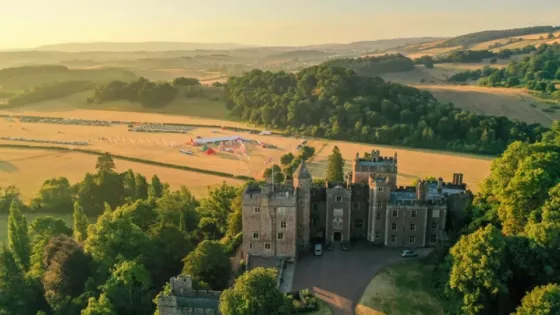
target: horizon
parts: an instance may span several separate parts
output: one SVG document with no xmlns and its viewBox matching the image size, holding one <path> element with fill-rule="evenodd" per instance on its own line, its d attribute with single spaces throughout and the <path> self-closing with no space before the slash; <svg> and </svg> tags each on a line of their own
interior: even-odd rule
<svg viewBox="0 0 560 315">
<path fill-rule="evenodd" d="M 217 0 L 210 0 L 203 3 L 175 0 L 165 0 L 155 3 L 148 0 L 111 2 L 107 0 L 87 1 L 87 5 L 75 3 L 69 0 L 54 0 L 47 3 L 39 0 L 11 3 L 0 19 L 0 30 L 17 30 L 3 35 L 0 50 L 31 49 L 46 45 L 88 43 L 134 43 L 157 42 L 220 44 L 229 43 L 250 46 L 299 46 L 346 43 L 401 38 L 436 37 L 450 37 L 487 30 L 495 30 L 542 25 L 557 25 L 560 14 L 560 3 L 552 0 L 536 0 L 529 3 L 499 0 L 474 0 L 468 3 L 449 3 L 444 0 L 430 0 L 422 3 L 412 0 L 405 0 L 397 5 L 375 1 L 349 0 L 342 3 L 336 0 L 309 0 L 304 3 L 294 0 L 288 0 L 280 5 L 273 2 L 253 0 L 240 0 L 223 3 Z M 496 14 L 499 10 L 507 11 L 507 14 Z"/>
</svg>

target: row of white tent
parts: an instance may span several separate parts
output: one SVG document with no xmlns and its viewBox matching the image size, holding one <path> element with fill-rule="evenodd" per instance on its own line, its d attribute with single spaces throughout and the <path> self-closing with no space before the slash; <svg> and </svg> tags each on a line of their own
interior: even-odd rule
<svg viewBox="0 0 560 315">
<path fill-rule="evenodd" d="M 149 123 L 147 124 L 143 124 L 139 126 L 129 128 L 129 131 L 142 132 L 152 132 L 173 133 L 187 133 L 193 130 L 194 127 L 182 125 L 170 125 L 159 123 Z"/>
<path fill-rule="evenodd" d="M 18 141 L 26 142 L 43 143 L 59 144 L 68 145 L 73 145 L 86 146 L 90 143 L 83 141 L 74 141 L 52 140 L 44 140 L 28 138 L 18 137 L 0 137 L 1 140 Z"/>
<path fill-rule="evenodd" d="M 33 117 L 25 116 L 20 118 L 20 122 L 31 123 L 48 123 L 55 124 L 76 125 L 99 126 L 111 126 L 111 121 L 97 120 L 73 119 L 56 118 L 44 117 Z"/>
</svg>

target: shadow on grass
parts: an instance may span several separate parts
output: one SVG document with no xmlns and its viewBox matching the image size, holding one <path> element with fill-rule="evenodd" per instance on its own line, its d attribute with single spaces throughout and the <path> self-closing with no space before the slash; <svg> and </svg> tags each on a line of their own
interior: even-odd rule
<svg viewBox="0 0 560 315">
<path fill-rule="evenodd" d="M 11 173 L 15 172 L 19 170 L 19 168 L 13 164 L 7 161 L 0 161 L 0 172 L 4 172 Z"/>
</svg>

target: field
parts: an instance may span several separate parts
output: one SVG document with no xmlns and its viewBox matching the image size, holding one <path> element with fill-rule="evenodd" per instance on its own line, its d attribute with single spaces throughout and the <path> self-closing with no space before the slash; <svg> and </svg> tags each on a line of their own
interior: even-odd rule
<svg viewBox="0 0 560 315">
<path fill-rule="evenodd" d="M 357 152 L 362 156 L 366 152 L 371 152 L 374 148 L 380 150 L 383 156 L 393 156 L 395 152 L 398 154 L 398 170 L 397 185 L 410 185 L 414 179 L 430 176 L 443 177 L 445 181 L 451 181 L 453 173 L 463 173 L 465 181 L 471 190 L 475 191 L 479 191 L 479 185 L 483 179 L 489 175 L 489 171 L 491 159 L 475 156 L 456 154 L 425 150 L 415 150 L 402 148 L 336 141 L 331 142 L 319 141 L 313 141 L 312 144 L 319 150 L 308 165 L 308 169 L 314 177 L 323 177 L 326 171 L 328 156 L 331 152 L 334 146 L 338 146 L 345 160 L 345 171 L 350 173 L 352 166 L 352 162 Z"/>
<path fill-rule="evenodd" d="M 356 309 L 356 315 L 434 315 L 445 314 L 440 303 L 436 297 L 431 286 L 431 277 L 433 266 L 426 264 L 421 261 L 411 261 L 397 264 L 382 271 L 374 277 L 366 289 Z"/>
<path fill-rule="evenodd" d="M 0 148 L 0 187 L 11 185 L 17 186 L 21 191 L 23 199 L 30 200 L 40 188 L 44 181 L 51 178 L 63 176 L 68 178 L 71 184 L 82 180 L 86 172 L 94 172 L 97 156 L 75 152 L 64 153 L 38 149 L 22 149 Z M 131 169 L 144 175 L 149 179 L 155 174 L 164 182 L 170 183 L 171 188 L 176 189 L 183 185 L 187 187 L 198 197 L 206 195 L 208 186 L 218 185 L 224 181 L 235 186 L 243 182 L 238 180 L 162 167 L 120 160 L 115 160 L 116 170 L 122 172 Z"/>
</svg>

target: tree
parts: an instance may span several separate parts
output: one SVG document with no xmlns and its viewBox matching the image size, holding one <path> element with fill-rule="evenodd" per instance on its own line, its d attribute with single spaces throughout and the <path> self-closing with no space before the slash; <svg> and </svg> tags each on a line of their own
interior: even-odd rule
<svg viewBox="0 0 560 315">
<path fill-rule="evenodd" d="M 47 246 L 50 253 L 46 258 L 44 262 L 46 269 L 42 279 L 42 283 L 45 291 L 45 297 L 48 303 L 55 312 L 67 314 L 72 313 L 68 311 L 73 308 L 72 300 L 80 296 L 84 291 L 86 281 L 90 275 L 90 268 L 91 258 L 85 254 L 81 246 L 68 236 L 60 236 L 51 240 Z"/>
<path fill-rule="evenodd" d="M 107 152 L 102 155 L 98 157 L 97 162 L 95 168 L 97 169 L 98 173 L 109 172 L 113 172 L 115 168 L 115 166 L 114 162 L 110 153 Z"/>
<path fill-rule="evenodd" d="M 314 147 L 304 146 L 300 149 L 299 154 L 299 159 L 306 161 L 311 157 L 314 155 L 315 151 Z"/>
<path fill-rule="evenodd" d="M 231 274 L 231 263 L 228 256 L 225 253 L 223 245 L 218 242 L 205 240 L 198 245 L 195 250 L 190 253 L 185 257 L 184 262 L 183 274 L 191 275 L 196 282 L 209 285 L 214 290 L 221 290 L 227 287 Z"/>
<path fill-rule="evenodd" d="M 147 181 L 145 177 L 138 173 L 137 173 L 135 177 L 136 198 L 139 199 L 144 200 L 148 198 L 148 185 Z"/>
<path fill-rule="evenodd" d="M 103 207 L 103 203 L 102 199 L 100 195 L 101 194 L 99 185 L 97 182 L 95 177 L 90 173 L 86 173 L 83 180 L 78 184 L 76 188 L 77 192 L 77 201 L 84 209 L 85 214 L 89 216 L 93 216 L 102 213 Z"/>
<path fill-rule="evenodd" d="M 243 190 L 240 189 L 240 193 L 232 200 L 231 207 L 231 212 L 228 217 L 228 228 L 227 235 L 231 237 L 235 236 L 242 231 L 242 214 Z"/>
<path fill-rule="evenodd" d="M 184 186 L 178 191 L 165 193 L 162 197 L 156 201 L 156 210 L 160 217 L 160 221 L 178 226 L 180 225 L 181 215 L 183 215 L 185 229 L 189 233 L 197 229 L 200 220 L 198 212 L 196 210 L 199 205 L 199 203 L 189 190 Z"/>
<path fill-rule="evenodd" d="M 285 154 L 280 157 L 280 161 L 282 165 L 290 165 L 290 164 L 293 160 L 294 159 L 294 155 L 290 152 L 290 153 Z"/>
<path fill-rule="evenodd" d="M 492 225 L 480 229 L 475 232 L 461 237 L 457 243 L 449 250 L 453 260 L 453 264 L 451 270 L 449 283 L 451 288 L 463 295 L 463 311 L 468 314 L 477 314 L 484 309 L 489 307 L 494 301 L 498 294 L 503 294 L 507 293 L 507 289 L 506 282 L 510 276 L 510 272 L 507 268 L 504 259 L 506 243 L 500 231 Z"/>
<path fill-rule="evenodd" d="M 131 169 L 128 170 L 122 174 L 124 191 L 125 196 L 129 198 L 129 200 L 133 201 L 137 199 L 136 192 L 136 181 L 134 171 Z"/>
<path fill-rule="evenodd" d="M 49 238 L 54 236 L 65 235 L 72 235 L 72 229 L 70 229 L 62 219 L 51 216 L 40 216 L 35 219 L 31 224 L 29 229 L 29 233 L 30 237 L 34 242 L 38 237 L 43 238 Z"/>
<path fill-rule="evenodd" d="M 73 227 L 74 225 L 73 231 L 74 239 L 79 243 L 83 243 L 87 237 L 87 229 L 89 225 L 88 219 L 78 201 L 74 202 L 73 223 Z"/>
<path fill-rule="evenodd" d="M 130 260 L 140 259 L 143 253 L 149 253 L 151 248 L 148 236 L 133 222 L 131 217 L 119 209 L 111 213 L 104 213 L 98 220 L 96 224 L 93 224 L 88 227 L 88 235 L 84 245 L 85 251 L 92 256 L 94 260 L 107 270 L 114 265 L 119 256 L 121 259 Z"/>
<path fill-rule="evenodd" d="M 14 201 L 20 205 L 21 207 L 22 203 L 20 199 L 20 193 L 16 186 L 12 186 L 14 185 L 3 188 L 0 187 L 0 213 L 9 213 L 9 212 L 11 205 Z"/>
<path fill-rule="evenodd" d="M 53 213 L 68 213 L 72 211 L 73 195 L 72 189 L 67 178 L 63 177 L 55 178 L 45 181 L 36 196 L 32 201 L 31 207 L 36 210 Z"/>
<path fill-rule="evenodd" d="M 4 247 L 0 252 L 0 314 L 7 314 L 30 315 L 35 314 L 30 298 L 32 294 L 31 290 L 26 281 L 22 270 L 18 265 L 11 251 Z"/>
<path fill-rule="evenodd" d="M 30 259 L 31 251 L 26 218 L 22 214 L 17 202 L 13 202 L 10 208 L 10 213 L 8 219 L 8 244 L 10 251 L 12 251 L 15 260 L 21 268 L 25 271 L 29 270 L 30 264 Z"/>
<path fill-rule="evenodd" d="M 150 290 L 151 281 L 149 272 L 139 263 L 132 261 L 123 261 L 115 266 L 110 277 L 101 289 L 103 294 L 111 301 L 112 309 L 118 314 L 153 314 L 152 298 Z"/>
<path fill-rule="evenodd" d="M 289 301 L 285 295 L 278 290 L 276 283 L 276 271 L 273 269 L 266 269 L 259 267 L 238 277 L 233 287 L 224 291 L 220 298 L 220 311 L 222 315 L 259 315 L 263 314 L 278 315 L 286 315 L 291 314 L 291 306 Z"/>
<path fill-rule="evenodd" d="M 331 182 L 344 181 L 344 174 L 343 170 L 344 164 L 344 159 L 343 159 L 339 149 L 336 145 L 332 151 L 331 155 L 329 155 L 328 159 L 328 163 L 326 176 L 326 180 Z"/>
<path fill-rule="evenodd" d="M 158 218 L 158 214 L 156 210 L 156 203 L 154 199 L 150 200 L 137 200 L 136 202 L 122 206 L 118 209 L 131 218 L 132 222 L 142 229 L 143 231 L 147 231 L 152 225 L 156 224 Z"/>
<path fill-rule="evenodd" d="M 197 210 L 202 220 L 206 218 L 215 222 L 217 230 L 219 234 L 214 236 L 217 238 L 223 237 L 227 232 L 228 227 L 227 223 L 229 215 L 232 211 L 231 208 L 232 201 L 239 193 L 236 187 L 228 185 L 224 182 L 219 187 L 213 188 L 209 188 L 207 198 L 202 199 L 200 205 Z"/>
<path fill-rule="evenodd" d="M 547 315 L 560 314 L 560 286 L 557 284 L 547 284 L 549 285 L 537 287 L 531 291 L 523 298 L 521 306 L 517 308 L 515 315 Z"/>
<path fill-rule="evenodd" d="M 151 194 L 152 197 L 157 198 L 161 198 L 163 194 L 164 187 L 159 178 L 157 175 L 153 175 L 152 179 L 151 180 L 151 184 L 150 188 L 153 189 L 153 194 Z"/>
<path fill-rule="evenodd" d="M 114 311 L 113 306 L 108 298 L 102 293 L 97 299 L 93 297 L 89 298 L 87 307 L 83 311 L 82 309 L 81 315 L 118 315 L 118 313 Z"/>
<path fill-rule="evenodd" d="M 285 178 L 283 173 L 281 169 L 278 165 L 274 164 L 271 168 L 267 168 L 264 172 L 264 177 L 268 179 L 272 180 L 272 175 L 274 172 L 274 182 L 277 183 L 281 183 L 283 182 Z"/>
</svg>

